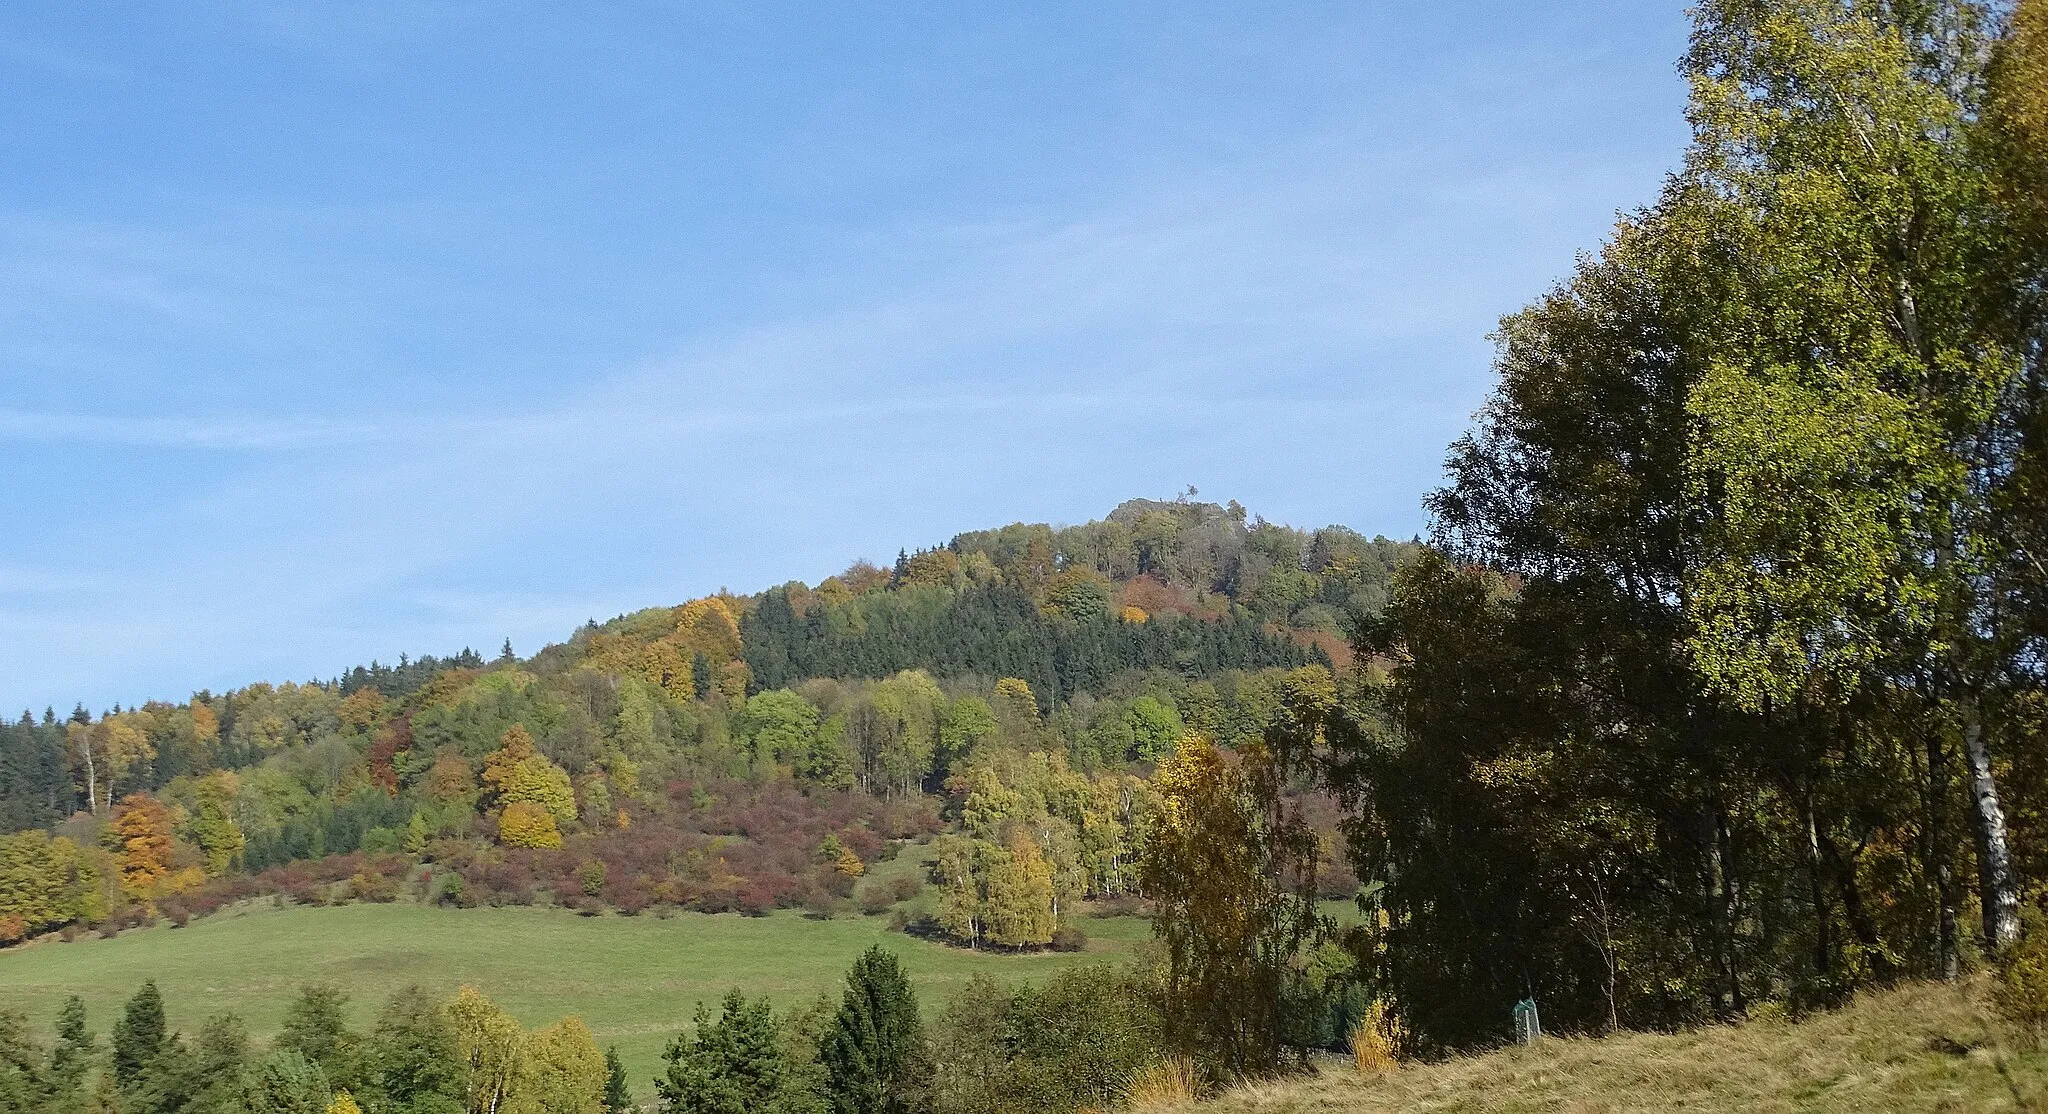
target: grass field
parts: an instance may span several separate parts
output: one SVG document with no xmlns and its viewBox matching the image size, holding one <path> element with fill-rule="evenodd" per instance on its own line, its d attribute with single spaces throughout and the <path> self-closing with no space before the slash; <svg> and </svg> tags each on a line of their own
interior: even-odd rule
<svg viewBox="0 0 2048 1114">
<path fill-rule="evenodd" d="M 352 1023 L 365 1029 L 390 993 L 414 983 L 444 995 L 472 983 L 532 1027 L 574 1014 L 591 1026 L 601 1044 L 617 1044 L 638 1093 L 647 1093 L 665 1041 L 689 1018 L 696 1004 L 737 987 L 785 1005 L 836 991 L 857 953 L 878 942 L 901 956 L 929 1011 L 976 973 L 1007 979 L 1040 978 L 1069 967 L 1128 955 L 1150 931 L 1138 918 L 1085 919 L 1089 948 L 1078 954 L 1002 955 L 970 952 L 889 932 L 881 916 L 813 920 L 789 911 L 761 918 L 697 914 L 586 917 L 552 908 L 447 909 L 408 903 L 309 908 L 256 903 L 193 921 L 185 928 L 156 927 L 64 943 L 48 941 L 0 953 L 0 1006 L 25 1012 L 45 1038 L 65 995 L 84 996 L 92 1028 L 104 1036 L 123 1002 L 143 980 L 154 977 L 165 994 L 172 1024 L 189 1029 L 207 1015 L 231 1011 L 243 1018 L 258 1039 L 273 1033 L 292 994 L 304 982 L 331 982 L 352 994 Z"/>
<path fill-rule="evenodd" d="M 2048 1053 L 2010 1047 L 1987 1019 L 1980 984 L 1927 984 L 1863 996 L 1846 1008 L 1795 1022 L 1761 1020 L 1674 1034 L 1627 1034 L 1601 1039 L 1546 1039 L 1535 1046 L 1404 1067 L 1384 1077 L 1363 1078 L 1347 1067 L 1305 1080 L 1243 1087 L 1194 1108 L 1185 1114 L 1640 1114 L 1679 1110 L 1705 1114 L 1848 1114 L 2043 1110 L 2048 1093 Z"/>
</svg>

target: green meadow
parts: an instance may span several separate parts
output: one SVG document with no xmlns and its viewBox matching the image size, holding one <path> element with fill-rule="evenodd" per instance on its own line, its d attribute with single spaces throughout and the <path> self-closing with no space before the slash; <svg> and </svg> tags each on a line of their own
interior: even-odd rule
<svg viewBox="0 0 2048 1114">
<path fill-rule="evenodd" d="M 1042 978 L 1065 969 L 1129 956 L 1150 935 L 1147 921 L 1133 917 L 1084 919 L 1089 944 L 1085 952 L 1008 955 L 967 951 L 889 931 L 884 917 L 849 916 L 822 920 L 787 911 L 764 917 L 694 914 L 589 917 L 542 907 L 453 909 L 408 903 L 305 907 L 256 902 L 176 927 L 161 926 L 66 942 L 50 940 L 0 953 L 0 1006 L 25 1012 L 38 1029 L 47 1030 L 66 995 L 79 994 L 88 1004 L 90 1024 L 103 1038 L 125 1000 L 144 979 L 155 979 L 166 997 L 172 1025 L 190 1029 L 207 1015 L 239 1014 L 259 1041 L 274 1032 L 295 989 L 308 981 L 337 984 L 352 996 L 352 1023 L 366 1030 L 385 998 L 410 983 L 450 996 L 461 984 L 475 985 L 532 1028 L 571 1014 L 583 1018 L 602 1045 L 616 1044 L 630 1071 L 636 1092 L 647 1093 L 665 1043 L 697 1006 L 736 986 L 785 1006 L 836 992 L 846 969 L 859 952 L 877 943 L 898 953 L 930 1011 L 976 974 L 1008 980 Z"/>
</svg>

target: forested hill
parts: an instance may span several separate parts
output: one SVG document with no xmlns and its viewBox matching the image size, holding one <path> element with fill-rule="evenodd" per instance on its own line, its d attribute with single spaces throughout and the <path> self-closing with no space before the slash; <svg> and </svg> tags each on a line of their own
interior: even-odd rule
<svg viewBox="0 0 2048 1114">
<path fill-rule="evenodd" d="M 1162 756 L 1190 728 L 1223 742 L 1257 738 L 1271 721 L 1285 671 L 1311 665 L 1348 667 L 1351 643 L 1388 602 L 1390 577 L 1416 547 L 1332 526 L 1311 533 L 1266 522 L 1238 507 L 1183 499 L 1127 501 L 1104 519 L 1070 527 L 1016 524 L 901 553 L 888 570 L 863 560 L 813 586 L 794 581 L 747 597 L 725 593 L 591 623 L 528 658 L 461 654 L 353 668 L 328 681 L 270 683 L 61 719 L 51 710 L 0 726 L 0 831 L 49 831 L 63 838 L 7 844 L 51 893 L 0 908 L 0 937 L 116 915 L 223 890 L 224 880 L 355 852 L 420 852 L 442 839 L 441 862 L 502 847 L 557 848 L 565 839 L 597 842 L 578 861 L 617 854 L 624 876 L 589 889 L 608 903 L 760 908 L 846 895 L 820 845 L 872 855 L 889 835 L 926 834 L 959 810 L 958 779 L 1001 754 L 1056 755 L 1077 774 L 1114 780 Z M 1099 850 L 1097 893 L 1125 886 L 1134 829 Z M 719 847 L 717 865 L 648 872 L 633 863 L 634 847 L 664 856 Z M 482 864 L 471 878 L 519 894 L 576 891 L 584 882 L 491 875 Z M 162 862 L 96 858 L 135 843 L 124 825 L 148 832 Z"/>
<path fill-rule="evenodd" d="M 918 668 L 938 677 L 1018 677 L 1030 682 L 1044 712 L 1081 693 L 1100 693 L 1131 670 L 1167 669 L 1185 676 L 1347 658 L 1361 619 L 1377 615 L 1386 603 L 1391 572 L 1414 548 L 1333 525 L 1312 533 L 1253 519 L 1235 502 L 1226 506 L 1183 500 L 1129 500 L 1101 520 L 1067 528 L 1022 524 L 960 535 L 944 546 L 901 553 L 889 571 L 861 561 L 814 587 L 796 581 L 745 599 L 724 597 L 678 609 L 656 608 L 581 631 L 566 647 L 550 647 L 538 660 L 543 671 L 589 660 L 634 668 L 680 692 L 684 670 L 710 674 L 743 662 L 751 690 L 780 688 L 814 677 L 879 677 Z M 724 678 L 689 677 L 696 692 Z"/>
</svg>

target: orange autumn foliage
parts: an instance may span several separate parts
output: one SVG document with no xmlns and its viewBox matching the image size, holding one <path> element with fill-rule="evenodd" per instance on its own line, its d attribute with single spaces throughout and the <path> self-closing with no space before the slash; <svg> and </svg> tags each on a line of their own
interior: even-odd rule
<svg viewBox="0 0 2048 1114">
<path fill-rule="evenodd" d="M 488 793 L 494 796 L 503 791 L 521 762 L 536 756 L 537 752 L 532 738 L 522 725 L 514 724 L 500 736 L 500 749 L 487 758 L 481 779 Z"/>
<path fill-rule="evenodd" d="M 108 842 L 116 855 L 122 891 L 134 900 L 145 900 L 159 892 L 173 870 L 173 820 L 169 809 L 153 796 L 145 792 L 127 795 L 116 806 L 109 829 Z"/>
</svg>

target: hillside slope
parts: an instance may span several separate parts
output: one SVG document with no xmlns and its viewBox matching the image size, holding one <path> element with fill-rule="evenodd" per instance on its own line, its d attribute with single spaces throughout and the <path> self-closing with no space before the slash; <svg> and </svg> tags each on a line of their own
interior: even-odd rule
<svg viewBox="0 0 2048 1114">
<path fill-rule="evenodd" d="M 1978 985 L 1922 984 L 1860 998 L 1847 1008 L 1794 1022 L 1763 1020 L 1673 1034 L 1628 1034 L 1602 1039 L 1551 1038 L 1535 1046 L 1412 1066 L 1373 1080 L 1342 1069 L 1306 1081 L 1243 1087 L 1195 1108 L 1203 1114 L 1283 1114 L 1325 1110 L 1345 1114 L 1536 1114 L 1625 1114 L 1629 1112 L 1885 1112 L 2038 1110 L 2048 1098 L 2048 1053 L 2012 1049 L 1996 1037 Z"/>
</svg>

